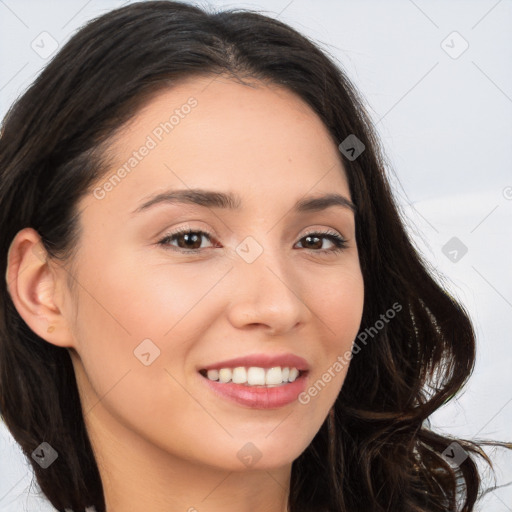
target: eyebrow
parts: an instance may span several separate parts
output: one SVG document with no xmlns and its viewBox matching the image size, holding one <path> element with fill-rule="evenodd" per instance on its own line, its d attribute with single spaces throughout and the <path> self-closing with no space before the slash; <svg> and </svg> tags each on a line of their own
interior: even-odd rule
<svg viewBox="0 0 512 512">
<path fill-rule="evenodd" d="M 233 193 L 228 193 L 198 189 L 184 189 L 182 190 L 171 190 L 152 196 L 146 201 L 131 213 L 134 214 L 145 211 L 154 206 L 160 204 L 191 204 L 211 208 L 218 208 L 234 210 L 240 210 L 242 205 L 241 197 Z M 321 211 L 330 207 L 335 206 L 346 208 L 356 213 L 357 209 L 355 204 L 347 198 L 339 194 L 332 193 L 316 197 L 308 197 L 300 199 L 294 204 L 293 209 L 299 213 Z"/>
</svg>

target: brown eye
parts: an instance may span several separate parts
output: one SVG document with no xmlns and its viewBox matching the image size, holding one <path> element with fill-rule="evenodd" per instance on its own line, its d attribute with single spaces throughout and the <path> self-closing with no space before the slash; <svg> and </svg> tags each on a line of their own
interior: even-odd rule
<svg viewBox="0 0 512 512">
<path fill-rule="evenodd" d="M 337 233 L 333 232 L 314 232 L 308 234 L 301 238 L 301 242 L 306 249 L 321 253 L 336 253 L 341 251 L 347 247 L 347 241 Z M 335 246 L 328 249 L 322 249 L 323 239 L 329 240 Z"/>
<path fill-rule="evenodd" d="M 204 237 L 211 241 L 211 235 L 204 231 L 198 230 L 182 229 L 167 235 L 163 239 L 158 242 L 158 244 L 175 250 L 187 252 L 200 252 L 200 250 L 202 239 Z M 178 244 L 177 247 L 169 243 L 177 240 Z"/>
</svg>

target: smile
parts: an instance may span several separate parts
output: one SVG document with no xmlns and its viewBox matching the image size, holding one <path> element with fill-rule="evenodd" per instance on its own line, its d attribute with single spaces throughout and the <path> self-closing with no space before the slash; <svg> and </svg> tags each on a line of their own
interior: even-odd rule
<svg viewBox="0 0 512 512">
<path fill-rule="evenodd" d="M 204 370 L 199 371 L 202 381 L 213 394 L 217 397 L 240 406 L 256 409 L 276 409 L 297 402 L 298 395 L 307 388 L 307 371 L 300 371 L 293 367 L 273 367 L 269 368 L 257 367 L 236 367 L 232 369 L 227 368 Z"/>
</svg>

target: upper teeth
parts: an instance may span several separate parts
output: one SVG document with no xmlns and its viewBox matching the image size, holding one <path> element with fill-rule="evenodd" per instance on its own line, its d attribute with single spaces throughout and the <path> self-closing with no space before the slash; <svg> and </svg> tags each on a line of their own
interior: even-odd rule
<svg viewBox="0 0 512 512">
<path fill-rule="evenodd" d="M 261 367 L 237 367 L 232 369 L 230 368 L 214 369 L 206 371 L 208 379 L 217 381 L 218 380 L 222 383 L 227 383 L 231 381 L 238 384 L 246 384 L 250 386 L 255 385 L 279 385 L 283 383 L 295 381 L 299 374 L 299 370 L 295 367 L 289 368 L 274 367 L 266 369 Z"/>
</svg>

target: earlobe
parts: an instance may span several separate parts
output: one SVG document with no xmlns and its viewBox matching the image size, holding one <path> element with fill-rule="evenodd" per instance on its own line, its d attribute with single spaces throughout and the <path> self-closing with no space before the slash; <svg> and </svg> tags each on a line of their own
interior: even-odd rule
<svg viewBox="0 0 512 512">
<path fill-rule="evenodd" d="M 73 347 L 73 339 L 67 324 L 67 320 L 55 299 L 60 289 L 59 277 L 50 263 L 39 234 L 32 228 L 24 228 L 18 232 L 12 241 L 8 253 L 6 277 L 8 290 L 15 307 L 20 315 L 31 330 L 40 337 L 53 344 L 64 347 Z"/>
</svg>

